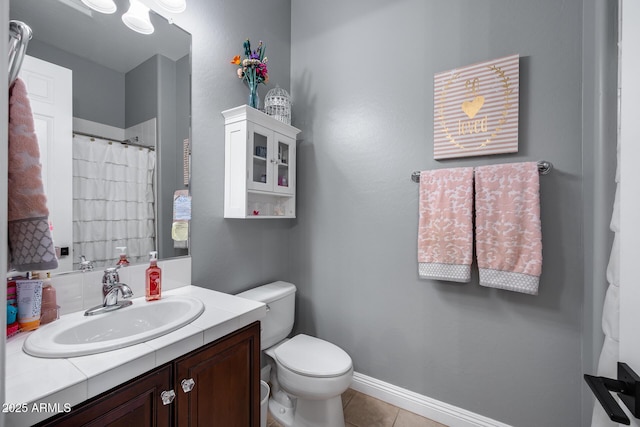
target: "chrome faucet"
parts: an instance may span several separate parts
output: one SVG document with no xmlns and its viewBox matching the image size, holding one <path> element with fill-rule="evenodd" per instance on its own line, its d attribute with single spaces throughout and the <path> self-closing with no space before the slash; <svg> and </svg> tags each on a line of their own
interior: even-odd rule
<svg viewBox="0 0 640 427">
<path fill-rule="evenodd" d="M 102 284 L 103 303 L 95 307 L 88 309 L 85 313 L 86 316 L 112 311 L 131 305 L 132 301 L 128 300 L 133 296 L 133 293 L 129 286 L 120 282 L 118 271 L 120 265 L 114 267 L 110 267 L 105 270 L 103 275 Z M 127 301 L 118 301 L 118 292 Z"/>
<path fill-rule="evenodd" d="M 80 258 L 81 262 L 80 263 L 80 270 L 84 272 L 85 271 L 93 271 L 94 267 L 93 262 L 86 259 L 85 255 L 81 255 Z"/>
<path fill-rule="evenodd" d="M 123 299 L 131 298 L 133 295 L 132 291 L 128 285 L 120 282 L 118 271 L 120 264 L 115 267 L 107 268 L 104 272 L 102 281 L 103 305 L 105 307 L 113 306 L 118 304 L 118 291 L 120 291 Z M 130 305 L 131 301 L 126 301 L 122 303 L 129 303 L 125 305 Z"/>
</svg>

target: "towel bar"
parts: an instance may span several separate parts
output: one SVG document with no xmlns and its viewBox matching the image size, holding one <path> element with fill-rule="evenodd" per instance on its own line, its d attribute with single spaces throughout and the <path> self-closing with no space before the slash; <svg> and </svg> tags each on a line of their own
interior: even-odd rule
<svg viewBox="0 0 640 427">
<path fill-rule="evenodd" d="M 552 170 L 553 166 L 551 162 L 545 160 L 541 160 L 537 162 L 538 170 L 540 175 L 545 175 L 547 174 Z M 414 171 L 411 175 L 411 180 L 414 182 L 418 183 L 420 180 L 420 171 Z"/>
</svg>

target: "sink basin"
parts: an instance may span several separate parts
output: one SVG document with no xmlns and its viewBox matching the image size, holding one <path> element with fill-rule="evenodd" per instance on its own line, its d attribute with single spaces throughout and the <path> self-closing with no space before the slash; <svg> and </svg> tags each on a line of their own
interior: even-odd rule
<svg viewBox="0 0 640 427">
<path fill-rule="evenodd" d="M 144 342 L 176 330 L 196 319 L 204 310 L 204 304 L 196 298 L 179 296 L 167 296 L 160 300 L 148 302 L 143 298 L 134 299 L 132 305 L 115 311 L 88 317 L 79 312 L 64 316 L 59 320 L 40 327 L 25 340 L 22 350 L 33 356 L 49 358 L 59 358 L 80 356 L 104 352 Z"/>
</svg>

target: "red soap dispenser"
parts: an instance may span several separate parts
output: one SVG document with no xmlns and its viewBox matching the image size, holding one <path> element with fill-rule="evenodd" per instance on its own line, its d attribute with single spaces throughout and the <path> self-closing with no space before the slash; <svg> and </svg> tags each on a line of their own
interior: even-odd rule
<svg viewBox="0 0 640 427">
<path fill-rule="evenodd" d="M 120 253 L 119 258 L 119 262 L 118 260 L 117 265 L 120 265 L 121 267 L 125 267 L 129 265 L 130 264 L 127 258 L 126 253 L 126 246 L 122 246 L 120 247 L 116 247 L 116 248 Z"/>
<path fill-rule="evenodd" d="M 157 252 L 153 250 L 150 254 L 150 266 L 146 270 L 146 300 L 149 301 L 157 300 L 161 299 L 161 270 L 157 263 Z"/>
</svg>

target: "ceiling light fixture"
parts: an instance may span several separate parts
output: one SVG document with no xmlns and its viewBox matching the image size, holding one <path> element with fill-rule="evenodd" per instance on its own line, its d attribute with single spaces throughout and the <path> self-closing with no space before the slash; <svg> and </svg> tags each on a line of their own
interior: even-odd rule
<svg viewBox="0 0 640 427">
<path fill-rule="evenodd" d="M 122 20 L 127 27 L 139 33 L 147 35 L 154 33 L 154 28 L 150 20 L 148 7 L 137 0 L 130 0 L 129 2 L 130 6 L 127 12 L 122 15 Z"/>
<path fill-rule="evenodd" d="M 154 0 L 154 3 L 165 10 L 172 13 L 179 13 L 183 12 L 186 8 L 186 0 Z"/>
<path fill-rule="evenodd" d="M 113 0 L 81 0 L 83 4 L 96 11 L 102 13 L 107 14 L 111 14 L 116 13 L 117 7 Z"/>
</svg>

